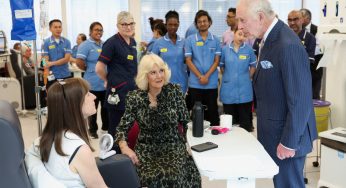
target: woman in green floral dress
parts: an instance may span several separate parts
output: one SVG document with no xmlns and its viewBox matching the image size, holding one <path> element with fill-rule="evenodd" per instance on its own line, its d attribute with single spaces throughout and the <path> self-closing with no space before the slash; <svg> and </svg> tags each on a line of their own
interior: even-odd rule
<svg viewBox="0 0 346 188">
<path fill-rule="evenodd" d="M 181 89 L 179 85 L 169 83 L 170 71 L 167 66 L 159 56 L 152 54 L 143 57 L 138 68 L 138 74 L 136 78 L 136 83 L 139 89 L 128 93 L 126 100 L 126 110 L 117 129 L 116 139 L 116 143 L 118 143 L 122 153 L 128 155 L 137 167 L 137 170 L 141 181 L 141 185 L 147 187 L 160 187 L 196 188 L 201 187 L 201 177 L 193 160 L 186 150 L 186 133 L 189 116 Z M 127 135 L 132 126 L 135 121 L 139 124 L 140 131 L 134 151 L 127 146 Z M 183 133 L 179 133 L 178 124 L 181 124 L 183 128 Z"/>
</svg>

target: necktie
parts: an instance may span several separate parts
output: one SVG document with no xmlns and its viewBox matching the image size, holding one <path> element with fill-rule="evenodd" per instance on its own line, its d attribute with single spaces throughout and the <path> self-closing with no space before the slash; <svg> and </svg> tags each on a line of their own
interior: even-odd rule
<svg viewBox="0 0 346 188">
<path fill-rule="evenodd" d="M 261 54 L 262 49 L 264 45 L 264 41 L 263 38 L 259 44 L 259 50 L 257 62 L 256 67 L 256 69 L 259 62 Z"/>
</svg>

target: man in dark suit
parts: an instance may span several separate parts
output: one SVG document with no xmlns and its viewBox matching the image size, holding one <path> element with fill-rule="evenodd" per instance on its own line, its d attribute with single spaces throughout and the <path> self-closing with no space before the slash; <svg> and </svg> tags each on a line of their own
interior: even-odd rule
<svg viewBox="0 0 346 188">
<path fill-rule="evenodd" d="M 312 34 L 307 31 L 303 29 L 302 25 L 303 21 L 302 14 L 301 12 L 296 10 L 292 10 L 288 15 L 287 22 L 289 26 L 298 36 L 306 50 L 306 51 L 308 54 L 310 62 L 310 69 L 315 63 L 315 56 L 316 42 L 316 38 Z"/>
<path fill-rule="evenodd" d="M 275 18 L 275 14 L 268 0 L 239 0 L 237 7 L 238 26 L 245 33 L 262 39 L 260 47 L 258 63 L 253 82 L 257 101 L 257 132 L 259 140 L 269 154 L 279 166 L 279 173 L 274 176 L 274 183 L 275 187 L 279 187 L 296 188 L 305 187 L 303 175 L 303 171 L 306 155 L 312 150 L 313 142 L 317 137 L 317 133 L 315 123 L 315 117 L 313 107 L 311 85 L 311 76 L 309 68 L 309 59 L 307 54 L 297 35 L 285 24 L 282 21 Z"/>
<path fill-rule="evenodd" d="M 318 28 L 317 26 L 311 23 L 311 12 L 307 9 L 304 8 L 300 10 L 302 14 L 303 22 L 303 28 L 315 36 L 316 36 Z"/>
<path fill-rule="evenodd" d="M 316 41 L 317 43 L 315 53 L 315 62 L 311 67 L 312 81 L 313 99 L 320 99 L 320 93 L 322 80 L 323 74 L 323 68 L 321 67 L 317 69 L 318 64 L 321 59 L 323 55 L 323 54 L 320 49 L 319 43 L 320 42 Z M 307 9 L 304 8 L 299 11 L 302 13 L 303 23 L 302 22 L 303 29 L 310 33 L 316 37 L 317 32 L 319 28 L 315 25 L 311 23 L 311 12 Z"/>
</svg>

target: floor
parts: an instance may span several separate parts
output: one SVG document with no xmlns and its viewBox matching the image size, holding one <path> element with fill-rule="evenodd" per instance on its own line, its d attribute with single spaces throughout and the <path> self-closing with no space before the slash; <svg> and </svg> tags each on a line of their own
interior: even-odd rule
<svg viewBox="0 0 346 188">
<path fill-rule="evenodd" d="M 34 111 L 28 111 L 24 114 L 19 115 L 22 127 L 23 136 L 24 138 L 25 148 L 28 148 L 38 136 L 38 122 L 34 113 Z M 305 186 L 308 188 L 316 188 L 320 175 L 319 171 L 319 167 L 313 167 L 312 162 L 316 160 L 316 150 L 309 154 L 306 163 L 306 176 L 308 179 L 308 184 Z M 202 177 L 202 188 L 226 188 L 226 181 L 222 180 L 209 180 L 208 177 Z M 273 188 L 272 179 L 257 179 L 256 182 L 256 188 Z M 92 139 L 92 144 L 95 149 L 95 156 L 99 155 L 98 154 L 98 139 Z M 46 116 L 41 116 L 42 118 L 43 125 L 46 120 Z M 103 133 L 99 132 L 99 136 Z M 256 133 L 252 134 L 256 137 Z M 97 120 L 100 122 L 100 119 Z M 256 122 L 256 119 L 253 120 Z"/>
</svg>

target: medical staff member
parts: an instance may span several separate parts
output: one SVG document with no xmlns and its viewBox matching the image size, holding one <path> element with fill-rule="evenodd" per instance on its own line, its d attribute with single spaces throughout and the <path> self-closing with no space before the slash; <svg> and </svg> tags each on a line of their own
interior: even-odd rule
<svg viewBox="0 0 346 188">
<path fill-rule="evenodd" d="M 108 133 L 114 136 L 116 129 L 125 110 L 125 98 L 127 93 L 135 89 L 136 87 L 134 79 L 137 73 L 137 59 L 136 42 L 133 38 L 134 34 L 135 24 L 133 17 L 129 12 L 123 11 L 117 15 L 117 27 L 119 32 L 107 40 L 104 44 L 95 69 L 99 77 L 104 81 L 104 85 L 106 88 L 106 97 L 105 106 L 108 111 L 108 116 L 109 122 Z"/>
<path fill-rule="evenodd" d="M 87 38 L 85 34 L 84 33 L 80 33 L 80 35 L 79 33 L 76 40 L 76 44 L 74 47 L 73 45 L 71 57 L 70 59 L 70 63 L 76 63 L 76 60 L 78 48 L 81 43 L 87 40 Z"/>
<path fill-rule="evenodd" d="M 184 39 L 177 35 L 177 31 L 179 27 L 179 15 L 176 11 L 172 10 L 166 13 L 165 18 L 166 20 L 167 34 L 163 37 L 157 40 L 154 45 L 152 52 L 160 56 L 168 65 L 171 70 L 171 78 L 169 82 L 179 84 L 184 94 L 187 92 L 187 78 L 188 80 L 187 72 L 187 68 L 185 63 L 184 50 Z"/>
<path fill-rule="evenodd" d="M 252 121 L 252 106 L 253 94 L 252 83 L 250 79 L 253 75 L 255 71 L 256 61 L 256 57 L 253 50 L 249 45 L 245 44 L 246 38 L 243 32 L 236 27 L 234 33 L 234 39 L 232 43 L 223 47 L 222 50 L 222 54 L 220 62 L 221 71 L 223 74 L 221 86 L 220 91 L 220 99 L 223 104 L 224 112 L 226 114 L 231 114 L 232 118 L 233 124 L 240 124 L 240 126 L 250 132 L 254 129 Z"/>
<path fill-rule="evenodd" d="M 80 69 L 85 70 L 84 79 L 87 80 L 90 85 L 90 92 L 96 96 L 95 103 L 97 110 L 98 108 L 98 104 L 101 103 L 101 110 L 102 130 L 107 132 L 108 128 L 108 119 L 107 110 L 104 106 L 105 97 L 105 93 L 106 93 L 103 80 L 96 74 L 95 69 L 96 64 L 100 54 L 102 50 L 103 42 L 101 38 L 103 34 L 103 26 L 98 22 L 93 22 L 89 28 L 90 38 L 84 42 L 79 45 L 77 55 L 76 61 L 77 65 Z M 90 116 L 89 121 L 89 133 L 92 138 L 98 138 L 97 129 L 98 131 L 97 118 L 97 113 L 93 114 L 95 115 Z"/>
<path fill-rule="evenodd" d="M 218 92 L 218 72 L 217 68 L 219 64 L 219 61 L 221 54 L 220 42 L 218 38 L 210 33 L 208 30 L 212 23 L 212 20 L 207 11 L 200 10 L 196 13 L 195 20 L 195 24 L 198 29 L 197 33 L 188 37 L 185 42 L 185 53 L 186 63 L 190 71 L 189 80 L 188 79 L 189 86 L 188 91 L 188 95 L 190 95 L 192 104 L 196 101 L 201 101 L 203 105 L 207 105 L 207 109 L 205 111 L 205 119 L 211 122 L 211 125 L 219 125 L 219 118 L 217 102 Z"/>
<path fill-rule="evenodd" d="M 48 87 L 53 83 L 54 83 L 56 79 L 63 79 L 70 78 L 71 74 L 68 68 L 68 63 L 70 59 L 71 55 L 71 44 L 69 40 L 61 36 L 62 30 L 62 24 L 61 20 L 57 19 L 56 19 L 49 21 L 49 30 L 51 31 L 52 35 L 52 36 L 44 40 L 43 47 L 43 58 L 45 59 L 46 65 L 45 65 L 53 74 L 55 78 L 55 80 L 49 80 L 47 86 Z"/>
</svg>

